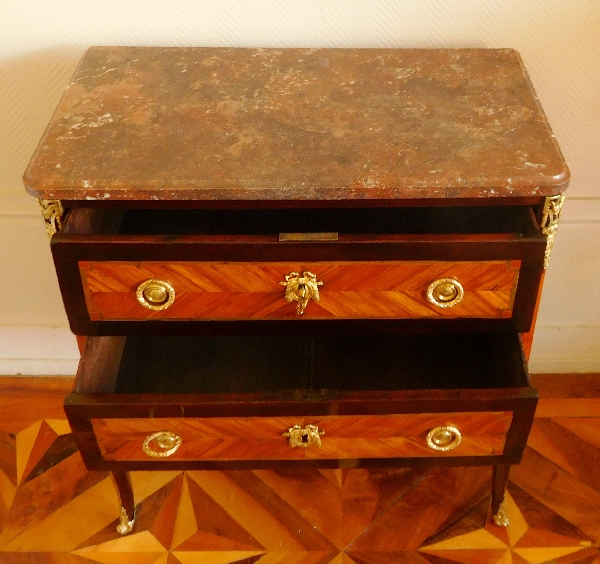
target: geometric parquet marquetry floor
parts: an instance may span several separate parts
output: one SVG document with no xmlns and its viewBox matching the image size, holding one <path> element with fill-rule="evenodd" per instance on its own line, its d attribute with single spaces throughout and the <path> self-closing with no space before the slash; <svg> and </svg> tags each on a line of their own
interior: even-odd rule
<svg viewBox="0 0 600 564">
<path fill-rule="evenodd" d="M 132 478 L 138 514 L 133 534 L 121 537 L 116 531 L 119 504 L 110 474 L 85 470 L 62 410 L 63 399 L 73 385 L 70 378 L 0 378 L 0 564 L 230 564 L 448 564 L 453 563 L 486 564 L 556 563 L 600 564 L 600 375 L 552 375 L 533 378 L 541 399 L 523 463 L 512 468 L 508 489 L 508 511 L 511 523 L 507 530 L 491 525 L 488 513 L 491 472 L 489 468 L 459 468 L 352 470 L 133 472 Z"/>
</svg>

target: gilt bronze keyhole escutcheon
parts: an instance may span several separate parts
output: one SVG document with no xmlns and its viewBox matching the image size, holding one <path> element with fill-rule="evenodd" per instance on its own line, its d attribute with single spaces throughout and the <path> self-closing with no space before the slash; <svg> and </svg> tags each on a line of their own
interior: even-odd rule
<svg viewBox="0 0 600 564">
<path fill-rule="evenodd" d="M 304 271 L 301 276 L 298 272 L 292 272 L 284 276 L 285 280 L 278 283 L 286 287 L 285 294 L 285 298 L 287 302 L 297 301 L 296 314 L 302 315 L 308 303 L 311 299 L 318 303 L 320 299 L 318 286 L 324 285 L 322 281 L 317 281 L 317 276 L 309 271 Z"/>
<path fill-rule="evenodd" d="M 312 446 L 321 446 L 321 436 L 325 434 L 325 432 L 318 429 L 318 426 L 310 424 L 304 427 L 296 424 L 281 435 L 285 437 L 289 437 L 289 446 L 292 448 L 301 447 L 306 448 Z"/>
</svg>

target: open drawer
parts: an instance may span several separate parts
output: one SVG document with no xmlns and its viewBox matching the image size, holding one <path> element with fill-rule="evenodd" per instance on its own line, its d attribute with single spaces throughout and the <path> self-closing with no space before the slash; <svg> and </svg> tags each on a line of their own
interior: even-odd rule
<svg viewBox="0 0 600 564">
<path fill-rule="evenodd" d="M 206 330 L 206 320 L 214 325 L 296 323 L 334 322 L 336 332 L 345 323 L 381 321 L 388 324 L 468 322 L 471 328 L 515 326 L 520 333 L 530 330 L 542 270 L 546 239 L 540 232 L 531 206 L 470 206 L 416 207 L 410 208 L 226 210 L 215 209 L 115 210 L 72 209 L 62 232 L 52 238 L 52 250 L 69 321 L 75 334 L 104 335 L 191 333 Z"/>
<path fill-rule="evenodd" d="M 530 383 L 517 334 L 506 332 L 410 336 L 366 334 L 166 337 L 91 337 L 81 361 L 74 390 L 66 399 L 65 409 L 86 464 L 92 469 L 129 470 L 159 468 L 259 468 L 293 463 L 317 467 L 350 467 L 373 465 L 462 464 L 513 464 L 520 460 L 533 418 L 537 397 Z"/>
</svg>

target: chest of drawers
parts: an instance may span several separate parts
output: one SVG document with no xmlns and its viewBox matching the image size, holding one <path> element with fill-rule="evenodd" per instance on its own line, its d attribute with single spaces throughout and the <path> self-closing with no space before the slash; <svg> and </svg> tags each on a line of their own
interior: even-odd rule
<svg viewBox="0 0 600 564">
<path fill-rule="evenodd" d="M 83 346 L 74 392 L 66 398 L 65 409 L 87 467 L 113 471 L 123 504 L 121 532 L 133 527 L 134 500 L 127 472 L 139 469 L 258 468 L 282 465 L 338 468 L 411 465 L 493 465 L 492 509 L 498 523 L 505 522 L 501 504 L 509 466 L 520 461 L 534 414 L 537 396 L 529 381 L 526 362 L 544 273 L 569 174 L 517 54 L 510 50 L 301 50 L 115 47 L 90 49 L 83 58 L 25 174 L 26 189 L 39 198 L 52 235 L 51 246 L 69 323 Z"/>
</svg>

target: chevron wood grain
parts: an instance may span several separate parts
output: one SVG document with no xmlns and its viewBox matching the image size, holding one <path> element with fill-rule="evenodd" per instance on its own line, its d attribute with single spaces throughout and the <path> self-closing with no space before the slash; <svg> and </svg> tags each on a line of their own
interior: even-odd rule
<svg viewBox="0 0 600 564">
<path fill-rule="evenodd" d="M 452 423 L 462 434 L 462 441 L 452 452 L 452 456 L 481 456 L 501 454 L 512 416 L 510 412 L 483 412 L 479 413 L 452 413 L 362 416 L 333 416 L 314 418 L 309 421 L 291 417 L 218 418 L 152 419 L 93 419 L 92 423 L 103 457 L 108 460 L 149 460 L 142 448 L 145 438 L 156 432 L 165 431 L 177 434 L 183 440 L 180 448 L 168 458 L 174 460 L 273 460 L 357 458 L 425 457 L 442 456 L 444 454 L 427 447 L 426 436 L 431 429 Z M 283 434 L 296 424 L 303 426 L 314 423 L 324 434 L 319 445 L 306 448 L 291 448 Z"/>
<path fill-rule="evenodd" d="M 332 318 L 417 318 L 462 317 L 497 318 L 510 317 L 519 274 L 520 261 L 434 262 L 375 262 L 267 263 L 166 262 L 84 261 L 79 263 L 89 315 L 92 320 L 157 319 L 281 319 L 297 317 L 295 304 L 286 302 L 284 289 L 280 282 L 291 272 L 313 272 L 323 284 L 320 288 L 320 300 L 310 302 L 302 317 L 317 319 Z M 166 280 L 175 288 L 175 301 L 169 308 L 157 311 L 146 308 L 137 301 L 135 292 L 140 283 L 150 279 Z M 434 280 L 451 277 L 459 281 L 465 290 L 464 300 L 449 309 L 430 304 L 426 298 L 427 288 Z"/>
<path fill-rule="evenodd" d="M 126 562 L 149 564 L 403 564 L 598 564 L 600 560 L 600 484 L 596 475 L 600 449 L 600 375 L 551 375 L 533 377 L 542 399 L 522 464 L 513 467 L 508 486 L 507 505 L 511 523 L 507 530 L 493 526 L 488 512 L 490 469 L 485 467 L 378 469 L 132 472 L 138 521 L 132 534 L 122 537 L 116 532 L 118 502 L 111 477 L 105 472 L 89 472 L 82 463 L 62 414 L 62 397 L 72 387 L 72 379 L 0 378 L 0 564 L 119 564 Z"/>
</svg>

